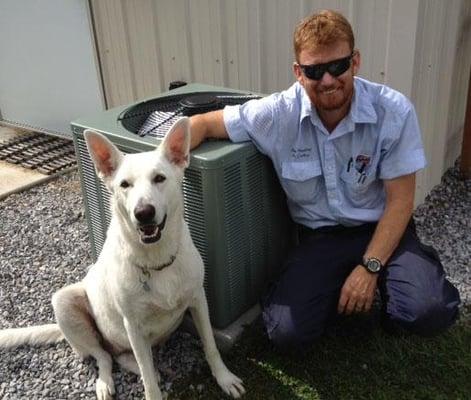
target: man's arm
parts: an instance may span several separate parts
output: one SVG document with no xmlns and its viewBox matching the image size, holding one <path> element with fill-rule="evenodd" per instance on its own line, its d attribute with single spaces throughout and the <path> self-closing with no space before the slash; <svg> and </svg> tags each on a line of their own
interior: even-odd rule
<svg viewBox="0 0 471 400">
<path fill-rule="evenodd" d="M 393 179 L 384 181 L 386 193 L 386 206 L 383 215 L 378 224 L 374 234 L 365 253 L 365 257 L 377 257 L 384 266 L 396 248 L 404 233 L 413 212 L 415 185 L 415 173 Z"/>
<path fill-rule="evenodd" d="M 413 210 L 415 186 L 415 173 L 393 179 L 384 181 L 386 193 L 386 204 L 384 213 L 379 221 L 373 236 L 369 244 L 365 253 L 365 258 L 372 257 L 376 257 L 385 265 L 401 240 L 412 214 Z M 338 306 L 338 312 L 349 314 L 353 312 L 368 311 L 371 307 L 374 297 L 378 275 L 369 273 L 363 266 L 358 265 L 351 273 L 345 282 L 342 288 Z"/>
<path fill-rule="evenodd" d="M 201 114 L 194 115 L 190 119 L 191 143 L 190 145 L 191 149 L 195 148 L 208 138 L 228 139 L 228 134 L 225 127 L 223 115 L 223 111 L 221 110 Z"/>
</svg>

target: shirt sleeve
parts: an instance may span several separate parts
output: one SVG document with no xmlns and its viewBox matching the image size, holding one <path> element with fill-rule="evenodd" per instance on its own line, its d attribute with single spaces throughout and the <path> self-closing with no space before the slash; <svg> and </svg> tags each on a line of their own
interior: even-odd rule
<svg viewBox="0 0 471 400">
<path fill-rule="evenodd" d="M 426 166 L 426 160 L 422 142 L 418 120 L 413 106 L 411 104 L 405 115 L 401 116 L 399 125 L 395 125 L 397 129 L 392 129 L 381 150 L 382 155 L 379 175 L 380 179 L 392 179 L 416 172 Z"/>
<path fill-rule="evenodd" d="M 225 126 L 231 141 L 236 142 L 252 141 L 259 151 L 265 155 L 270 153 L 274 143 L 273 137 L 275 133 L 276 125 L 274 118 L 275 113 L 274 110 L 276 106 L 275 99 L 275 94 L 264 98 L 251 100 L 241 105 L 230 106 L 226 106 L 223 113 Z"/>
</svg>

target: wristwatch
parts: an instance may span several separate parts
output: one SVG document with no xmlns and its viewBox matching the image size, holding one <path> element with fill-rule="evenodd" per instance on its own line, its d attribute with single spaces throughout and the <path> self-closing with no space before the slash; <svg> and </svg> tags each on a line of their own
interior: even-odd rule
<svg viewBox="0 0 471 400">
<path fill-rule="evenodd" d="M 366 268 L 368 272 L 375 274 L 379 273 L 382 270 L 383 266 L 381 262 L 378 258 L 372 257 L 368 257 L 370 258 L 364 258 L 363 261 L 362 265 Z"/>
</svg>

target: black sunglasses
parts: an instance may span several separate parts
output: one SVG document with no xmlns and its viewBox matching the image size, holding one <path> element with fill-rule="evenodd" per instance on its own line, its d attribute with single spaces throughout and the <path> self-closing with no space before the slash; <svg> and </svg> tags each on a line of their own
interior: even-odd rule
<svg viewBox="0 0 471 400">
<path fill-rule="evenodd" d="M 299 64 L 299 66 L 307 78 L 313 80 L 321 80 L 326 71 L 327 72 L 334 77 L 338 77 L 350 68 L 352 57 L 353 59 L 354 51 L 349 56 L 326 63 L 320 64 L 303 65 Z"/>
</svg>

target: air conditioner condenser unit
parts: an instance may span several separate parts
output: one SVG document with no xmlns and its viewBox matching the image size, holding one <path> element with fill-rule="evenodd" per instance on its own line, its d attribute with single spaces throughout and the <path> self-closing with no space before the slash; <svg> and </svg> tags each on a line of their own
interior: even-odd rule
<svg viewBox="0 0 471 400">
<path fill-rule="evenodd" d="M 293 242 L 293 225 L 289 216 L 284 195 L 269 159 L 259 153 L 252 143 L 235 144 L 228 141 L 207 141 L 191 152 L 190 164 L 186 171 L 183 184 L 184 212 L 192 238 L 203 259 L 205 266 L 205 288 L 207 295 L 212 326 L 223 329 L 255 304 L 270 280 L 279 273 L 280 264 Z M 105 111 L 73 122 L 72 128 L 78 161 L 93 257 L 97 257 L 103 245 L 110 220 L 109 193 L 97 177 L 85 143 L 83 132 L 90 128 L 103 134 L 125 153 L 153 150 L 160 142 L 168 128 L 180 117 L 223 107 L 227 104 L 239 104 L 257 96 L 247 93 L 229 89 L 197 84 L 190 84 L 162 94 L 146 101 Z"/>
</svg>

